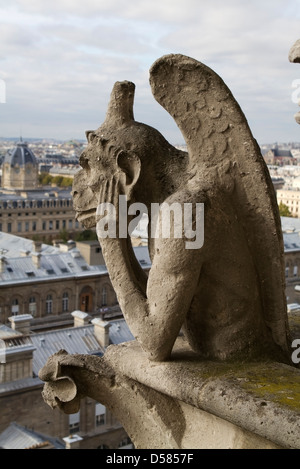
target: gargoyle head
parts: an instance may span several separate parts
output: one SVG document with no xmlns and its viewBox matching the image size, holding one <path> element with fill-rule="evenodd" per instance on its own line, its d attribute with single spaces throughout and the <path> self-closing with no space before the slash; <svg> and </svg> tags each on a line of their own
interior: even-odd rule
<svg viewBox="0 0 300 469">
<path fill-rule="evenodd" d="M 134 200 L 144 203 L 150 202 L 158 197 L 153 195 L 158 182 L 162 183 L 164 178 L 163 174 L 167 166 L 171 156 L 178 156 L 179 150 L 169 144 L 165 138 L 155 129 L 149 126 L 135 121 L 133 115 L 133 105 L 135 85 L 127 81 L 115 83 L 111 95 L 105 121 L 96 131 L 86 131 L 88 143 L 87 147 L 80 156 L 80 164 L 82 168 L 74 177 L 73 188 L 73 202 L 77 220 L 81 222 L 86 229 L 96 226 L 96 210 L 99 203 L 100 191 L 106 181 L 114 177 L 123 181 L 122 194 L 126 195 L 128 200 Z M 161 162 L 165 161 L 164 168 Z"/>
</svg>

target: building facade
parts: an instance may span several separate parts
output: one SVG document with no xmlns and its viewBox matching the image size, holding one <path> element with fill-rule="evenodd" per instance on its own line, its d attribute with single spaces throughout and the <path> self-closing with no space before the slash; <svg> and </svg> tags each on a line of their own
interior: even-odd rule
<svg viewBox="0 0 300 469">
<path fill-rule="evenodd" d="M 2 166 L 2 179 L 0 191 L 0 231 L 15 234 L 29 238 L 50 239 L 57 238 L 62 231 L 67 232 L 71 235 L 75 233 L 83 231 L 82 227 L 75 219 L 75 215 L 72 202 L 71 189 L 63 189 L 52 187 L 39 187 L 38 180 L 38 163 L 33 153 L 25 142 L 20 141 L 17 145 L 16 148 L 6 154 Z"/>
<path fill-rule="evenodd" d="M 300 189 L 294 188 L 283 188 L 278 190 L 277 191 L 277 196 L 278 206 L 281 202 L 282 203 L 288 207 L 290 212 L 292 216 L 296 217 L 300 217 Z"/>
<path fill-rule="evenodd" d="M 265 152 L 263 152 L 263 157 L 265 161 L 268 165 L 280 165 L 278 166 L 287 165 L 296 165 L 297 163 L 297 159 L 293 157 L 293 155 L 291 151 L 290 150 L 286 150 L 276 147 L 274 148 L 269 150 Z"/>
<path fill-rule="evenodd" d="M 281 217 L 284 244 L 285 262 L 286 295 L 287 300 L 287 304 L 300 303 L 300 219 L 288 217 Z"/>
<path fill-rule="evenodd" d="M 69 242 L 58 247 L 47 245 L 2 232 L 0 236 L 0 323 L 8 324 L 8 317 L 23 314 L 29 314 L 33 315 L 32 330 L 36 331 L 51 328 L 65 327 L 72 323 L 71 312 L 77 310 L 94 315 L 100 315 L 108 317 L 120 317 L 122 314 L 103 259 L 99 242 Z M 144 271 L 150 270 L 150 261 L 147 247 L 141 246 L 133 249 Z"/>
<path fill-rule="evenodd" d="M 108 324 L 98 320 L 89 325 L 89 316 L 80 312 L 74 312 L 74 326 L 70 328 L 34 334 L 30 333 L 30 315 L 21 315 L 10 318 L 10 327 L 0 324 L 0 338 L 3 346 L 0 364 L 0 433 L 4 431 L 14 422 L 31 430 L 63 440 L 68 439 L 68 443 L 72 449 L 72 435 L 77 448 L 84 449 L 112 449 L 132 447 L 130 440 L 122 426 L 110 412 L 102 405 L 90 398 L 82 399 L 79 412 L 75 414 L 67 415 L 57 409 L 53 410 L 43 401 L 42 392 L 44 384 L 38 377 L 38 373 L 52 354 L 63 348 L 69 353 L 95 354 L 101 356 L 105 351 L 105 344 L 116 344 L 133 339 L 124 320 L 114 321 Z"/>
</svg>

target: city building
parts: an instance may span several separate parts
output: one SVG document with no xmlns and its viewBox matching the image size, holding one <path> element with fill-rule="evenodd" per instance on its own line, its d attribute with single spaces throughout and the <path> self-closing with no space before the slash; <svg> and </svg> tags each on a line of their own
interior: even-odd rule
<svg viewBox="0 0 300 469">
<path fill-rule="evenodd" d="M 279 206 L 281 202 L 282 203 L 287 206 L 292 216 L 296 217 L 300 217 L 300 189 L 295 188 L 291 187 L 286 187 L 288 188 L 282 188 L 277 190 L 277 201 Z"/>
<path fill-rule="evenodd" d="M 268 165 L 296 165 L 297 163 L 297 159 L 293 157 L 293 155 L 290 149 L 282 149 L 277 146 L 273 148 L 268 150 L 262 151 L 262 154 L 265 161 Z"/>
<path fill-rule="evenodd" d="M 34 317 L 31 326 L 33 331 L 69 326 L 72 321 L 70 311 L 78 310 L 95 315 L 100 315 L 104 318 L 118 317 L 122 315 L 104 263 L 99 242 L 82 242 L 77 244 L 70 241 L 57 247 L 30 240 L 6 233 L 0 232 L 0 323 L 8 324 L 8 317 L 23 314 L 30 314 Z M 147 246 L 138 246 L 133 249 L 142 268 L 147 272 L 151 265 Z"/>
<path fill-rule="evenodd" d="M 0 193 L 0 231 L 19 235 L 32 239 L 51 240 L 58 237 L 62 232 L 66 232 L 71 236 L 76 233 L 83 231 L 82 227 L 75 219 L 75 214 L 72 203 L 71 188 L 47 187 L 40 187 L 38 183 L 38 161 L 26 142 L 20 141 L 13 150 L 6 152 L 2 166 L 2 175 Z"/>
<path fill-rule="evenodd" d="M 88 314 L 80 311 L 74 311 L 71 315 L 73 319 L 73 327 L 38 333 L 32 333 L 30 326 L 31 322 L 31 315 L 21 315 L 9 317 L 10 327 L 0 324 L 0 409 L 0 442 L 8 446 L 11 433 L 18 434 L 18 438 L 15 444 L 19 443 L 22 434 L 22 440 L 26 437 L 26 445 L 30 434 L 32 445 L 40 444 L 42 448 L 46 441 L 53 445 L 59 441 L 67 447 L 85 449 L 101 449 L 132 448 L 131 442 L 122 426 L 104 406 L 89 398 L 82 399 L 78 413 L 68 415 L 61 412 L 57 409 L 53 410 L 43 401 L 42 392 L 44 384 L 38 377 L 39 370 L 43 367 L 50 356 L 62 349 L 71 354 L 91 354 L 101 357 L 108 345 L 119 344 L 133 339 L 124 319 L 109 322 L 105 322 L 97 318 L 92 319 Z M 38 439 L 36 434 L 49 436 Z M 26 427 L 26 435 L 19 427 Z"/>
<path fill-rule="evenodd" d="M 21 449 L 66 449 L 65 444 L 58 438 L 51 437 L 29 429 L 16 423 L 17 422 L 12 422 L 0 435 L 0 449 L 8 449 L 12 450 Z"/>
<path fill-rule="evenodd" d="M 284 243 L 285 263 L 286 290 L 287 304 L 300 303 L 300 219 L 289 217 L 281 217 L 282 230 Z"/>
</svg>

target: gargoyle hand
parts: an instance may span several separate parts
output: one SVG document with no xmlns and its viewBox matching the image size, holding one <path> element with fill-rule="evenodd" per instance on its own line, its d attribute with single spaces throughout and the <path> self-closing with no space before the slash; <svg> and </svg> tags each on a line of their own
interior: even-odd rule
<svg viewBox="0 0 300 469">
<path fill-rule="evenodd" d="M 100 239 L 108 238 L 113 239 L 118 237 L 120 220 L 122 216 L 127 217 L 127 204 L 126 197 L 123 190 L 124 186 L 124 180 L 126 176 L 122 173 L 118 173 L 108 180 L 104 181 L 100 189 L 99 196 L 99 204 L 97 208 L 96 217 L 97 234 Z M 120 203 L 119 196 L 123 196 L 124 197 L 125 205 Z M 126 224 L 126 230 L 127 228 L 127 222 Z"/>
<path fill-rule="evenodd" d="M 77 359 L 68 354 L 65 350 L 60 350 L 60 351 L 51 356 L 39 373 L 39 378 L 45 382 L 44 388 L 42 394 L 44 400 L 52 409 L 59 407 L 65 414 L 70 414 L 78 412 L 80 407 L 80 400 L 83 396 L 78 392 L 78 388 L 73 378 L 65 373 L 69 371 L 67 367 L 83 367 L 82 363 Z"/>
</svg>

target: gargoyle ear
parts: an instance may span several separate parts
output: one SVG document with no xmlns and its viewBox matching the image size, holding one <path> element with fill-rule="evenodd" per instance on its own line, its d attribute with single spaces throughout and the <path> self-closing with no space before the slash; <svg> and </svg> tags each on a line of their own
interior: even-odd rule
<svg viewBox="0 0 300 469">
<path fill-rule="evenodd" d="M 121 150 L 116 157 L 116 161 L 119 168 L 123 171 L 126 176 L 125 182 L 125 186 L 123 190 L 129 201 L 131 194 L 132 190 L 136 183 L 139 177 L 141 169 L 141 162 L 139 157 L 134 153 L 130 152 L 126 152 Z"/>
</svg>

